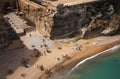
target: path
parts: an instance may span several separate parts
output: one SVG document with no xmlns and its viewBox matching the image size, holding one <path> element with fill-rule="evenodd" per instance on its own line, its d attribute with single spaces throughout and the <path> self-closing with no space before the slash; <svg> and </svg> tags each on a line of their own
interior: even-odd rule
<svg viewBox="0 0 120 79">
<path fill-rule="evenodd" d="M 26 21 L 25 21 L 15 14 L 15 12 L 11 12 L 13 13 L 10 13 L 4 16 L 4 19 L 5 17 L 7 21 L 8 19 L 8 21 L 11 25 L 11 27 L 15 30 L 17 34 L 21 34 L 24 33 L 24 29 L 27 28 L 31 27 L 27 25 L 26 26 Z"/>
</svg>

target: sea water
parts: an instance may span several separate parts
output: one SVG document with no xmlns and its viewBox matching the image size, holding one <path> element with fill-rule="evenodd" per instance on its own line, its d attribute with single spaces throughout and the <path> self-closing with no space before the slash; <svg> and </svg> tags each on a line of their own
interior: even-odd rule
<svg viewBox="0 0 120 79">
<path fill-rule="evenodd" d="M 111 51 L 113 52 L 113 54 L 108 56 L 98 57 L 94 58 L 96 59 L 91 59 L 91 60 L 86 62 L 81 65 L 80 65 L 69 74 L 63 78 L 61 79 L 120 79 L 120 50 L 114 51 L 112 50 L 114 49 L 112 49 L 108 51 L 105 51 L 109 53 Z"/>
</svg>

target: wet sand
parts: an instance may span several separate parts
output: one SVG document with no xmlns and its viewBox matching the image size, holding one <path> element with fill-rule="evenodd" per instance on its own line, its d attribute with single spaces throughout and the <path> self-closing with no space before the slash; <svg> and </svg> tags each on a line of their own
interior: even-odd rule
<svg viewBox="0 0 120 79">
<path fill-rule="evenodd" d="M 53 67 L 51 71 L 53 72 L 53 74 L 64 72 L 65 73 L 64 71 L 67 70 L 73 69 L 71 68 L 73 67 L 78 63 L 84 59 L 94 55 L 110 48 L 111 48 L 116 45 L 120 44 L 120 40 L 119 39 L 113 42 L 101 45 L 96 46 L 92 46 L 87 49 L 88 50 L 80 51 L 74 55 L 71 59 L 66 60 L 63 62 L 59 64 L 54 67 Z M 48 77 L 48 75 L 47 74 L 43 74 L 40 79 L 47 79 Z M 62 67 L 64 68 L 61 68 Z"/>
</svg>

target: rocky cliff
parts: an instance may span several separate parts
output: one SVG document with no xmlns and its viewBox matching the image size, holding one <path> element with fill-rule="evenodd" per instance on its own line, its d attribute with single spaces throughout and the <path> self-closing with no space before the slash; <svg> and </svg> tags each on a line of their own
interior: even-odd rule
<svg viewBox="0 0 120 79">
<path fill-rule="evenodd" d="M 120 10 L 119 6 L 120 6 L 119 0 L 102 0 L 94 2 L 86 3 L 82 4 L 70 5 L 66 5 L 60 4 L 54 8 L 58 8 L 56 9 L 51 8 L 52 5 L 48 3 L 42 3 L 38 4 L 28 0 L 18 0 L 19 2 L 20 11 L 23 12 L 24 16 L 34 22 L 36 26 L 36 31 L 38 31 L 41 36 L 47 37 L 53 39 L 65 37 L 72 37 L 76 35 L 79 35 L 82 39 L 91 35 L 95 36 L 104 35 L 112 35 L 119 31 L 119 19 Z"/>
<path fill-rule="evenodd" d="M 36 27 L 36 31 L 39 32 L 40 35 L 44 37 L 48 37 L 49 38 L 50 37 L 50 33 L 52 28 L 53 18 L 55 10 L 54 12 L 54 10 L 49 8 L 47 4 L 42 5 L 32 2 L 32 0 L 31 1 L 27 0 L 19 0 L 19 4 L 20 10 L 24 15 L 25 17 L 35 23 Z"/>
<path fill-rule="evenodd" d="M 56 38 L 63 37 L 67 35 L 69 36 L 70 35 L 71 37 L 71 34 L 75 34 L 77 32 L 81 34 L 79 35 L 83 38 L 87 34 L 89 34 L 89 32 L 94 33 L 95 30 L 100 30 L 96 33 L 99 35 L 109 35 L 113 34 L 119 30 L 120 26 L 120 21 L 119 23 L 120 18 L 119 16 L 120 11 L 118 10 L 120 10 L 119 5 L 120 7 L 120 4 L 118 0 L 112 1 L 114 0 L 107 0 L 105 1 L 92 2 L 90 3 L 82 4 L 70 6 L 66 6 L 62 5 L 63 4 L 58 5 L 57 10 L 57 12 L 53 18 L 54 18 L 53 25 L 51 33 L 51 38 Z"/>
</svg>

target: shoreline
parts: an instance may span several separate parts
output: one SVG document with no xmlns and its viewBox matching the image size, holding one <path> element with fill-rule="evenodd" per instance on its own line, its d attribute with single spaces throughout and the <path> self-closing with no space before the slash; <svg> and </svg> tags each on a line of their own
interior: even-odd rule
<svg viewBox="0 0 120 79">
<path fill-rule="evenodd" d="M 74 67 L 81 61 L 87 58 L 95 55 L 100 53 L 101 52 L 107 51 L 106 50 L 111 48 L 115 46 L 120 44 L 120 41 L 118 40 L 110 43 L 109 43 L 101 45 L 95 46 L 97 47 L 92 46 L 86 50 L 82 51 L 81 51 L 77 53 L 72 57 L 70 58 L 72 59 L 64 60 L 63 62 L 56 65 L 52 68 L 51 69 L 52 75 L 50 76 L 52 76 L 57 73 L 59 74 L 59 73 L 63 71 L 72 69 Z M 43 74 L 40 78 L 41 79 L 46 79 L 50 78 L 47 74 Z M 60 68 L 63 67 L 65 68 Z"/>
<path fill-rule="evenodd" d="M 70 70 L 69 73 L 73 72 L 78 66 L 83 65 L 85 64 L 83 63 L 88 63 L 88 62 L 93 60 L 94 62 L 94 59 L 98 59 L 101 58 L 99 59 L 104 58 L 110 55 L 117 54 L 113 52 L 115 52 L 115 51 L 120 49 L 120 44 L 118 45 L 116 45 L 111 48 L 105 50 L 96 54 L 85 59 L 81 61 Z"/>
</svg>

